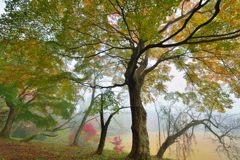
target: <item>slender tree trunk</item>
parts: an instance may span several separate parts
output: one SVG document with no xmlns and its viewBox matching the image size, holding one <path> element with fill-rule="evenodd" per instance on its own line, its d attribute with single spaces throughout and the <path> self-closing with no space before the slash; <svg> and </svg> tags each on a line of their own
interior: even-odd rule
<svg viewBox="0 0 240 160">
<path fill-rule="evenodd" d="M 72 145 L 78 145 L 78 140 L 79 142 L 81 132 L 85 124 L 85 122 L 88 116 L 87 112 L 85 113 L 80 125 L 77 130 L 75 135 L 74 138 Z M 90 106 L 88 109 L 89 110 L 91 110 Z"/>
<path fill-rule="evenodd" d="M 146 124 L 147 120 L 147 115 L 145 110 L 142 104 L 141 97 L 140 98 L 141 90 L 141 84 L 137 85 L 137 83 L 136 83 L 132 82 L 134 83 L 128 85 L 129 89 L 130 99 L 131 110 L 132 120 L 132 148 L 130 153 L 128 157 L 131 159 L 138 160 L 146 160 L 150 158 L 149 143 L 148 135 L 147 130 Z"/>
<path fill-rule="evenodd" d="M 181 136 L 189 129 L 192 127 L 197 126 L 201 124 L 204 124 L 202 123 L 208 119 L 204 119 L 202 120 L 194 120 L 189 123 L 188 123 L 180 130 L 174 134 L 172 135 L 168 135 L 167 139 L 164 142 L 158 151 L 157 156 L 159 159 L 163 159 L 164 154 L 169 147 L 176 142 L 177 139 Z"/>
<path fill-rule="evenodd" d="M 100 108 L 100 112 L 101 132 L 99 144 L 97 149 L 96 154 L 100 154 L 98 155 L 102 154 L 104 148 L 106 136 L 107 134 L 107 130 L 110 123 L 111 117 L 112 117 L 111 114 L 107 121 L 105 125 L 104 116 L 103 101 L 103 96 L 101 93 L 101 101 Z"/>
<path fill-rule="evenodd" d="M 108 126 L 105 125 L 102 129 L 101 127 L 101 134 L 99 143 L 98 147 L 96 151 L 96 155 L 97 154 L 101 155 L 103 151 L 105 145 L 105 141 L 106 139 Z"/>
<path fill-rule="evenodd" d="M 9 111 L 7 119 L 5 124 L 1 132 L 0 133 L 0 137 L 9 138 L 11 132 L 12 126 L 14 122 L 16 114 L 15 108 L 14 107 L 10 102 L 6 102 L 7 106 L 9 107 Z"/>
<path fill-rule="evenodd" d="M 164 154 L 169 147 L 175 142 L 175 139 L 174 139 L 170 137 L 168 137 L 161 146 L 159 150 L 158 149 L 157 157 L 161 160 L 163 159 Z"/>
<path fill-rule="evenodd" d="M 98 147 L 96 151 L 96 155 L 97 154 L 101 155 L 103 151 L 105 144 L 106 137 L 107 135 L 108 128 L 110 124 L 111 120 L 115 114 L 117 114 L 119 111 L 120 110 L 124 108 L 125 108 L 127 107 L 122 107 L 115 111 L 116 112 L 111 113 L 106 122 L 104 120 L 104 112 L 102 98 L 102 94 L 101 96 L 101 101 L 100 116 L 101 128 L 101 132 L 100 139 Z"/>
<path fill-rule="evenodd" d="M 95 87 L 92 92 L 90 105 L 89 106 L 86 112 L 85 113 L 80 125 L 79 126 L 76 132 L 72 145 L 78 145 L 78 142 L 80 138 L 81 132 L 89 115 L 92 109 L 93 104 L 95 95 Z"/>
<path fill-rule="evenodd" d="M 157 115 L 158 125 L 158 145 L 159 143 L 158 147 L 162 146 L 161 145 L 161 128 L 160 115 L 155 105 L 155 110 Z"/>
</svg>

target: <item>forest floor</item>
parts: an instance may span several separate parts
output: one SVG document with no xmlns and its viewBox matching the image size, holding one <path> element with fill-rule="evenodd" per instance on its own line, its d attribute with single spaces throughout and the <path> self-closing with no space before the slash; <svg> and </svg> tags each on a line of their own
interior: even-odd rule
<svg viewBox="0 0 240 160">
<path fill-rule="evenodd" d="M 127 154 L 125 153 L 118 153 L 111 150 L 105 150 L 103 154 L 104 155 L 96 155 L 94 154 L 94 150 L 90 148 L 75 146 L 70 146 L 59 144 L 51 144 L 40 142 L 28 142 L 28 143 L 15 140 L 11 140 L 1 139 L 0 137 L 0 160 L 125 160 Z M 152 160 L 156 160 L 156 158 L 151 158 Z M 171 160 L 169 159 L 164 159 L 167 160 Z"/>
<path fill-rule="evenodd" d="M 47 144 L 39 142 L 26 143 L 17 141 L 15 140 L 10 140 L 0 139 L 0 160 L 123 160 L 126 156 L 126 154 L 119 154 L 113 151 L 104 151 L 104 153 L 102 156 L 94 155 L 94 150 L 89 148 L 85 148 L 74 146 L 67 146 L 55 144 Z"/>
</svg>

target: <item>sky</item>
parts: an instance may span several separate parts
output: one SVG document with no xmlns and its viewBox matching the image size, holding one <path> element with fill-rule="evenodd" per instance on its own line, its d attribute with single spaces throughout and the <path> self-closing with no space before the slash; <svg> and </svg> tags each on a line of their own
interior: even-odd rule
<svg viewBox="0 0 240 160">
<path fill-rule="evenodd" d="M 4 0 L 0 0 L 0 13 L 1 15 L 4 11 L 5 4 Z"/>
</svg>

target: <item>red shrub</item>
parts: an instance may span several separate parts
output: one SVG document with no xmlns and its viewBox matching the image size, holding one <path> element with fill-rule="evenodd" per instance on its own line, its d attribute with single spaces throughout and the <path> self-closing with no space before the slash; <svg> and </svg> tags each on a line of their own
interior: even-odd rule
<svg viewBox="0 0 240 160">
<path fill-rule="evenodd" d="M 124 152 L 123 151 L 124 146 L 121 146 L 122 140 L 120 137 L 121 136 L 116 136 L 112 139 L 114 140 L 110 142 L 114 145 L 114 148 L 113 149 L 118 153 Z"/>
<path fill-rule="evenodd" d="M 89 136 L 95 136 L 97 134 L 97 130 L 95 129 L 91 123 L 87 124 L 85 124 L 83 128 L 83 130 L 87 133 L 88 133 Z"/>
</svg>

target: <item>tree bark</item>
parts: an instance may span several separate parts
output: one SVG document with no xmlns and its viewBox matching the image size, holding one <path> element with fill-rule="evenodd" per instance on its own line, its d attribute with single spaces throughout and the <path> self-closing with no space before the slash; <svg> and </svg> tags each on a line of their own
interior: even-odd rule
<svg viewBox="0 0 240 160">
<path fill-rule="evenodd" d="M 14 107 L 12 103 L 11 105 L 11 103 L 6 101 L 7 106 L 9 107 L 9 111 L 7 119 L 5 124 L 1 132 L 0 133 L 0 137 L 9 138 L 13 124 L 16 116 L 16 112 Z"/>
<path fill-rule="evenodd" d="M 175 143 L 178 138 L 183 135 L 186 131 L 192 127 L 197 126 L 201 124 L 204 124 L 202 123 L 208 119 L 204 119 L 202 120 L 194 120 L 187 124 L 180 130 L 178 131 L 174 134 L 167 137 L 167 138 L 162 145 L 159 150 L 157 154 L 157 156 L 159 159 L 163 159 L 164 154 L 167 149 L 174 143 Z"/>
<path fill-rule="evenodd" d="M 79 126 L 76 132 L 72 145 L 78 145 L 78 142 L 80 138 L 81 132 L 84 126 L 88 116 L 89 116 L 90 112 L 91 112 L 94 100 L 95 94 L 95 87 L 92 92 L 90 105 L 89 106 L 86 112 L 87 113 L 85 113 L 80 125 Z"/>
<path fill-rule="evenodd" d="M 132 146 L 130 154 L 128 156 L 129 159 L 140 160 L 146 160 L 150 159 L 149 142 L 148 134 L 146 125 L 147 121 L 147 114 L 143 106 L 141 98 L 141 89 L 144 82 L 145 75 L 144 70 L 146 69 L 148 61 L 148 57 L 147 53 L 145 57 L 138 65 L 139 56 L 144 46 L 144 42 L 140 41 L 137 47 L 133 49 L 133 53 L 129 62 L 128 65 L 127 69 L 125 73 L 125 79 L 128 86 L 128 88 L 130 99 L 130 104 L 132 120 Z"/>
<path fill-rule="evenodd" d="M 128 107 L 122 107 L 117 109 L 115 112 L 111 113 L 106 122 L 105 124 L 104 117 L 104 112 L 102 98 L 102 94 L 101 96 L 101 101 L 100 116 L 101 128 L 101 132 L 100 139 L 98 147 L 96 151 L 96 155 L 97 154 L 101 155 L 103 151 L 105 144 L 105 142 L 107 134 L 108 128 L 112 118 L 113 118 L 113 116 L 119 112 L 119 110 L 126 108 Z"/>
<path fill-rule="evenodd" d="M 168 137 L 161 146 L 157 154 L 157 157 L 161 160 L 163 159 L 164 154 L 169 147 L 174 143 L 176 139 L 172 137 Z"/>
<path fill-rule="evenodd" d="M 105 141 L 106 139 L 108 126 L 106 124 L 101 130 L 101 134 L 99 143 L 98 147 L 96 151 L 96 155 L 97 154 L 101 155 L 103 151 L 105 145 Z"/>
<path fill-rule="evenodd" d="M 101 128 L 101 132 L 99 144 L 97 149 L 96 154 L 97 154 L 101 155 L 103 151 L 105 143 L 107 132 L 108 127 L 110 123 L 112 116 L 114 115 L 112 114 L 109 116 L 107 121 L 106 122 L 105 124 L 104 120 L 104 116 L 103 101 L 103 96 L 101 93 L 101 97 L 100 112 L 100 116 Z"/>
<path fill-rule="evenodd" d="M 132 125 L 131 130 L 132 128 L 132 148 L 130 153 L 128 157 L 131 159 L 138 160 L 146 160 L 150 158 L 149 143 L 148 135 L 147 130 L 146 124 L 147 120 L 147 115 L 142 103 L 140 95 L 141 95 L 141 89 L 142 83 L 140 82 L 132 81 L 134 82 L 128 84 L 130 98 L 130 102 L 132 119 Z"/>
<path fill-rule="evenodd" d="M 74 139 L 72 145 L 78 145 L 78 142 L 80 138 L 80 135 L 84 125 L 85 125 L 85 122 L 88 116 L 87 112 L 86 112 L 81 122 L 81 123 L 78 128 L 74 137 Z M 89 110 L 91 110 L 90 106 L 88 109 Z"/>
</svg>

